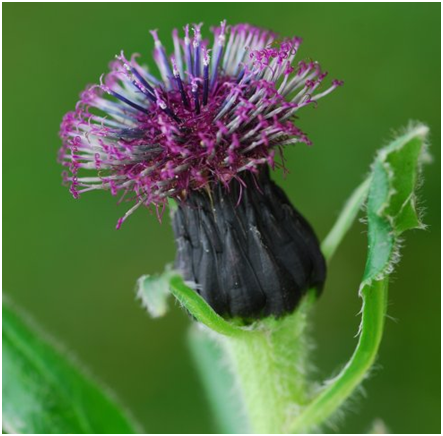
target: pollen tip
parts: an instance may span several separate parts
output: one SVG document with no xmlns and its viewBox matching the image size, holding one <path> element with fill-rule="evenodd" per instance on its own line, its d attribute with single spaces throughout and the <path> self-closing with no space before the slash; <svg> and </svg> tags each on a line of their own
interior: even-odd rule
<svg viewBox="0 0 443 436">
<path fill-rule="evenodd" d="M 152 36 L 155 42 L 159 41 L 158 33 L 158 29 L 152 29 L 154 30 L 150 30 L 149 32 Z"/>
<path fill-rule="evenodd" d="M 119 218 L 118 220 L 115 228 L 117 229 L 115 230 L 119 230 L 121 227 L 124 221 L 124 218 Z"/>
</svg>

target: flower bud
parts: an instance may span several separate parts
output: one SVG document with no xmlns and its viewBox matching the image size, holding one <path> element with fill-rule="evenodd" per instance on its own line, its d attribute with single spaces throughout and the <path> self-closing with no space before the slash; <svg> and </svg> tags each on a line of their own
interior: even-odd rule
<svg viewBox="0 0 443 436">
<path fill-rule="evenodd" d="M 262 167 L 257 176 L 246 171 L 241 181 L 233 178 L 227 187 L 221 183 L 214 184 L 209 190 L 189 191 L 187 196 L 178 203 L 178 207 L 173 216 L 173 227 L 177 245 L 176 268 L 217 313 L 226 318 L 239 317 L 246 319 L 257 319 L 269 316 L 279 316 L 292 312 L 309 288 L 322 289 L 326 274 L 326 265 L 316 237 L 310 225 L 291 204 L 283 191 L 270 179 L 268 167 Z"/>
</svg>

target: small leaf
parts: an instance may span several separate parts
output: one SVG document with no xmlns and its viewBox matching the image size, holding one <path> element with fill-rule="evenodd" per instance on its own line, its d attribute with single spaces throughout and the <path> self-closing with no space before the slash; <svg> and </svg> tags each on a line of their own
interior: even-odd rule
<svg viewBox="0 0 443 436">
<path fill-rule="evenodd" d="M 21 314 L 8 302 L 3 300 L 3 427 L 8 433 L 31 434 L 51 434 L 55 433 L 66 434 L 78 433 L 101 434 L 105 433 L 122 434 L 136 433 L 134 424 L 126 415 L 110 393 L 70 360 L 66 356 L 35 324 Z"/>
<path fill-rule="evenodd" d="M 172 274 L 171 269 L 167 268 L 162 274 L 146 275 L 140 277 L 137 282 L 137 296 L 141 301 L 143 306 L 153 318 L 161 317 L 165 315 L 168 309 L 168 297 L 170 296 L 169 283 Z"/>
<path fill-rule="evenodd" d="M 428 133 L 427 127 L 423 125 L 417 125 L 398 138 L 378 153 L 373 166 L 373 172 L 367 205 L 369 251 L 362 286 L 374 279 L 381 279 L 391 272 L 394 264 L 398 259 L 398 238 L 404 231 L 415 228 L 424 228 L 416 208 L 416 189 L 421 171 L 421 166 L 428 158 L 426 137 Z"/>
</svg>

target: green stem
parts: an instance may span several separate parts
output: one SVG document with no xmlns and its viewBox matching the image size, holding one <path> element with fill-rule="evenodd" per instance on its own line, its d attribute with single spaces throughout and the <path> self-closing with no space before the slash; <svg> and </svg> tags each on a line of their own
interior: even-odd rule
<svg viewBox="0 0 443 436">
<path fill-rule="evenodd" d="M 250 432 L 254 434 L 277 434 L 288 433 L 288 426 L 297 410 L 306 405 L 309 399 L 307 378 L 308 356 L 309 349 L 306 339 L 307 316 L 315 297 L 315 292 L 309 292 L 295 313 L 282 319 L 268 319 L 260 323 L 255 330 L 256 334 L 241 338 L 233 337 L 220 339 L 231 361 L 232 371 L 235 376 L 246 410 L 250 427 Z"/>
<path fill-rule="evenodd" d="M 357 346 L 351 359 L 338 376 L 329 382 L 292 423 L 291 428 L 291 433 L 304 433 L 317 428 L 327 420 L 346 400 L 367 375 L 376 358 L 383 333 L 388 285 L 388 277 L 365 285 L 360 292 L 363 300 L 361 332 Z"/>
</svg>

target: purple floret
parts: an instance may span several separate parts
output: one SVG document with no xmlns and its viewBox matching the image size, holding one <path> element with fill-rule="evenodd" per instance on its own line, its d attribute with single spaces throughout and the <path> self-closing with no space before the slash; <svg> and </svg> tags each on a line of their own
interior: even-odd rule
<svg viewBox="0 0 443 436">
<path fill-rule="evenodd" d="M 293 123 L 297 110 L 315 102 L 343 83 L 336 80 L 328 87 L 323 88 L 322 84 L 326 76 L 318 63 L 301 61 L 295 67 L 292 63 L 302 41 L 298 38 L 279 39 L 277 34 L 245 24 L 227 26 L 223 21 L 220 27 L 212 29 L 214 40 L 212 47 L 201 35 L 201 24 L 185 28 L 185 37 L 181 39 L 177 30 L 173 32 L 174 54 L 169 58 L 156 32 L 152 30 L 155 45 L 153 57 L 160 73 L 159 79 L 136 61 L 136 54 L 128 61 L 122 52 L 110 65 L 111 72 L 96 85 L 90 86 L 83 92 L 75 110 L 66 114 L 62 122 L 60 134 L 63 142 L 59 157 L 68 170 L 63 176 L 75 198 L 84 192 L 96 189 L 110 190 L 113 196 L 120 194 L 127 200 L 132 200 L 135 204 L 119 221 L 117 227 L 140 205 L 155 206 L 160 216 L 168 198 L 183 199 L 193 191 L 207 188 L 219 182 L 227 186 L 233 178 L 241 182 L 245 171 L 256 173 L 261 165 L 267 164 L 274 169 L 276 149 L 299 142 L 311 144 L 306 135 Z M 84 175 L 84 169 L 92 170 L 91 175 Z"/>
</svg>

